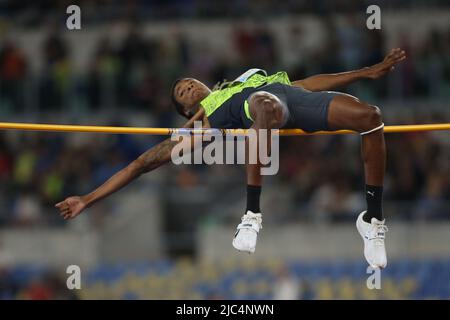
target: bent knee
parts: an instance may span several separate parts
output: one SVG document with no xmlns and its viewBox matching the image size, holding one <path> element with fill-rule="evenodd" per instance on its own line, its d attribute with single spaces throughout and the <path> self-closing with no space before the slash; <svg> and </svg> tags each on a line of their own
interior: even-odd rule
<svg viewBox="0 0 450 320">
<path fill-rule="evenodd" d="M 278 97 L 268 92 L 263 91 L 259 91 L 249 96 L 249 106 L 251 115 L 255 122 L 260 124 L 260 126 L 265 128 L 272 129 L 282 127 L 286 123 L 287 119 L 287 112 L 286 108 L 283 104 Z"/>
<path fill-rule="evenodd" d="M 365 108 L 364 109 L 361 113 L 360 123 L 360 127 L 362 132 L 374 129 L 374 128 L 379 127 L 382 123 L 382 115 L 381 111 L 378 107 L 373 105 L 365 104 Z"/>
<path fill-rule="evenodd" d="M 272 108 L 276 108 L 278 104 L 279 105 L 281 106 L 281 102 L 278 97 L 271 93 L 264 91 L 258 91 L 250 95 L 250 96 L 248 100 L 250 105 L 261 105 L 272 106 Z M 270 109 L 269 106 L 268 109 Z"/>
</svg>

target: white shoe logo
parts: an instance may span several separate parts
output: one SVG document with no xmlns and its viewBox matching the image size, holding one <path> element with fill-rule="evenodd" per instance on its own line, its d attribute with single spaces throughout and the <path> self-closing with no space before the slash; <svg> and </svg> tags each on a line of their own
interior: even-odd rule
<svg viewBox="0 0 450 320">
<path fill-rule="evenodd" d="M 374 196 L 374 192 L 367 191 L 368 194 L 372 196 Z"/>
</svg>

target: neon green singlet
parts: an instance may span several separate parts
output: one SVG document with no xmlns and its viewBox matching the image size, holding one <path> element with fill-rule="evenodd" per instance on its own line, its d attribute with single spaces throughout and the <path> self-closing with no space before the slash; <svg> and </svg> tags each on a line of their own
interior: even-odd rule
<svg viewBox="0 0 450 320">
<path fill-rule="evenodd" d="M 280 83 L 290 85 L 291 83 L 286 72 L 282 71 L 276 73 L 272 75 L 268 75 L 263 69 L 250 69 L 235 80 L 227 87 L 213 92 L 200 102 L 200 104 L 205 110 L 207 118 L 214 113 L 219 108 L 229 99 L 234 95 L 241 92 L 246 88 L 252 87 L 253 88 L 272 83 Z M 248 109 L 248 102 L 243 106 L 245 109 L 245 113 L 250 120 L 251 118 Z"/>
</svg>

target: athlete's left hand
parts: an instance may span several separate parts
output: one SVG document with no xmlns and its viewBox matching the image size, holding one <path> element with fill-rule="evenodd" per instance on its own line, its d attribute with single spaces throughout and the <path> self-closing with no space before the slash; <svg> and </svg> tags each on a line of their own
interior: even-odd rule
<svg viewBox="0 0 450 320">
<path fill-rule="evenodd" d="M 367 68 L 367 77 L 371 79 L 377 79 L 383 76 L 389 72 L 395 70 L 395 65 L 399 63 L 405 59 L 406 55 L 405 51 L 400 49 L 401 48 L 397 48 L 391 50 L 389 54 L 387 54 L 383 61 L 379 63 Z"/>
</svg>

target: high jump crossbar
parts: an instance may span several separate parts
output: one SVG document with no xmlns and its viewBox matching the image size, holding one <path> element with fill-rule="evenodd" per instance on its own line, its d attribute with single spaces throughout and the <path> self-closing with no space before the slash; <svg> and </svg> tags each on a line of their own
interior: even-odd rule
<svg viewBox="0 0 450 320">
<path fill-rule="evenodd" d="M 176 134 L 222 134 L 245 135 L 247 131 L 246 129 L 202 129 L 180 128 L 157 128 L 135 127 L 102 126 L 80 125 L 48 124 L 30 123 L 0 122 L 0 130 L 44 131 L 47 132 L 73 132 L 96 133 L 123 134 L 167 135 Z M 450 123 L 440 123 L 438 124 L 421 124 L 385 126 L 383 132 L 390 133 L 415 132 L 445 130 L 450 130 Z M 300 129 L 280 129 L 279 134 L 283 136 L 313 135 L 336 134 L 354 134 L 358 132 L 349 130 L 327 131 L 320 131 L 312 133 L 308 133 Z"/>
</svg>

